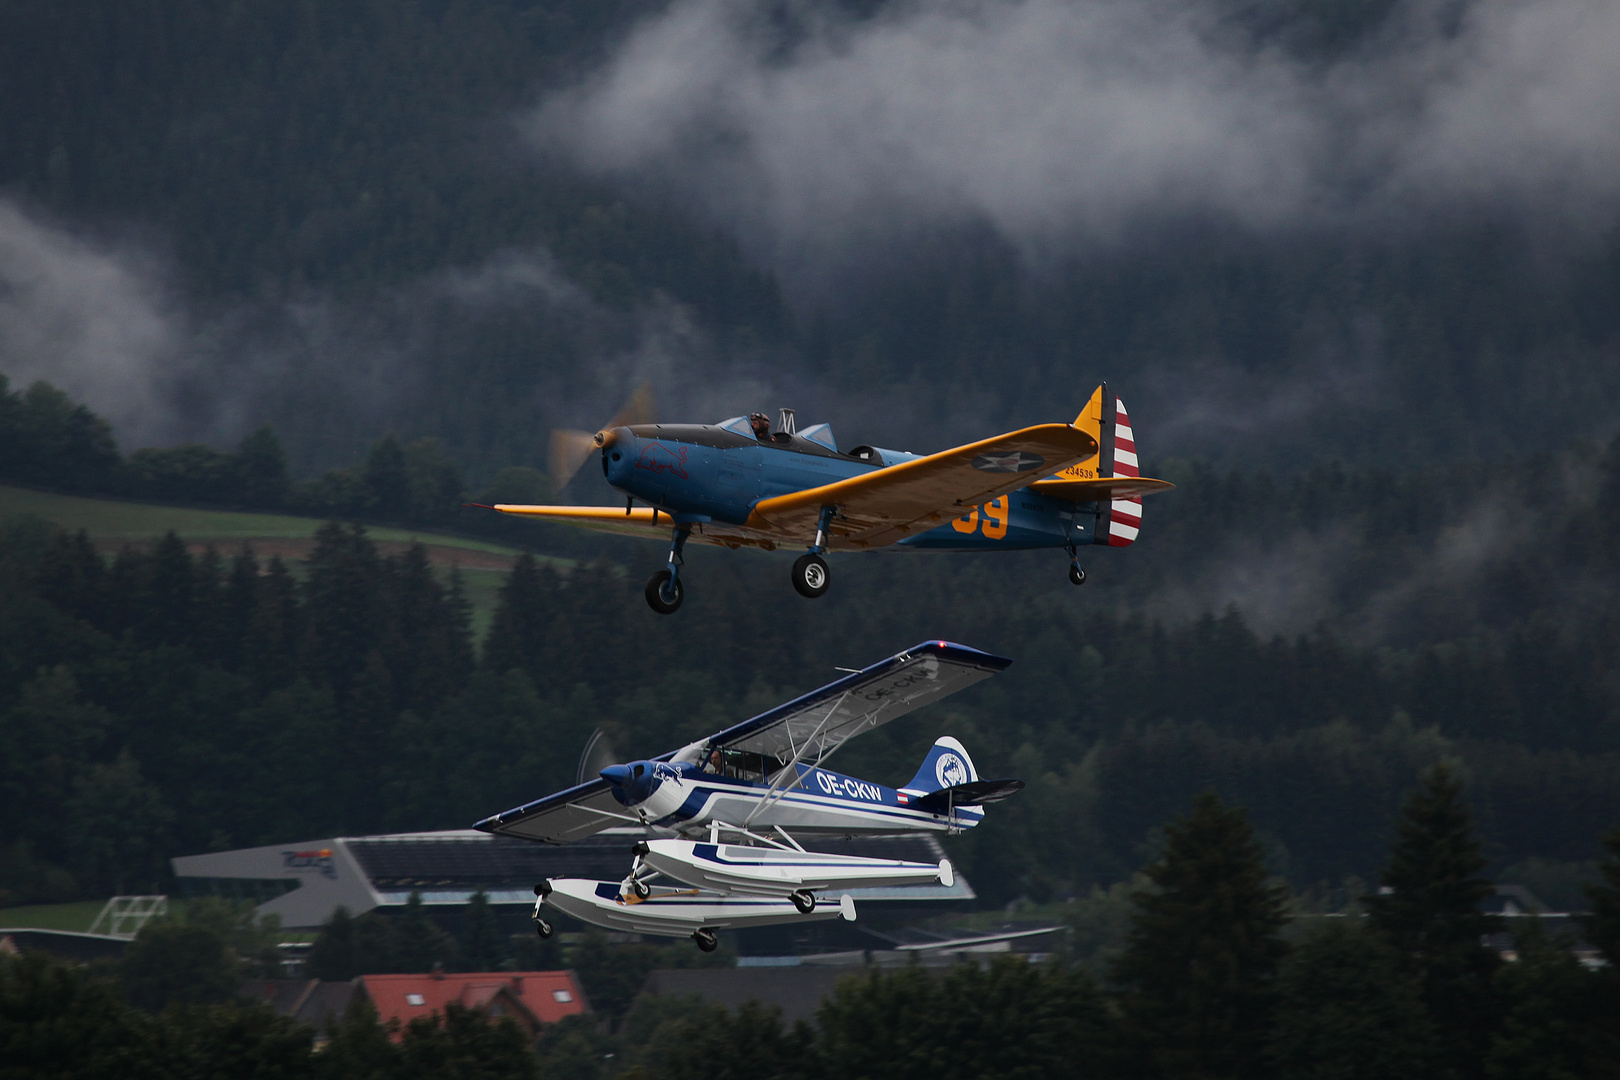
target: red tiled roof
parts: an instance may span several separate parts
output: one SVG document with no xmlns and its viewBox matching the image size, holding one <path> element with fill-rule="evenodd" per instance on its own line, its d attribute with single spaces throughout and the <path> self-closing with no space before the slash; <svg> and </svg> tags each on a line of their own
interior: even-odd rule
<svg viewBox="0 0 1620 1080">
<path fill-rule="evenodd" d="M 468 1008 L 485 1009 L 504 991 L 523 1006 L 541 1023 L 553 1023 L 566 1016 L 586 1012 L 588 1007 L 581 989 L 572 971 L 542 972 L 506 972 L 366 975 L 359 978 L 383 1022 L 397 1018 L 403 1026 L 415 1018 L 443 1011 L 446 1004 L 453 1002 Z"/>
</svg>

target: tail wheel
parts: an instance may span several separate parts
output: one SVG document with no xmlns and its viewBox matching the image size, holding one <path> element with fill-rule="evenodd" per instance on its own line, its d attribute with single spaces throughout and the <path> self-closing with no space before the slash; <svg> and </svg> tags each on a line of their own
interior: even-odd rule
<svg viewBox="0 0 1620 1080">
<path fill-rule="evenodd" d="M 1087 575 L 1084 569 L 1077 565 L 1072 565 L 1069 569 L 1069 578 L 1072 584 L 1077 586 L 1084 585 L 1087 580 Z"/>
<path fill-rule="evenodd" d="M 546 920 L 537 917 L 534 921 L 537 934 L 540 939 L 547 939 L 552 936 L 554 929 L 552 925 Z"/>
<path fill-rule="evenodd" d="M 667 569 L 655 573 L 647 582 L 644 593 L 649 606 L 659 614 L 672 614 L 679 609 L 684 599 L 684 590 L 681 582 L 677 579 L 672 580 L 672 573 Z M 666 595 L 672 598 L 666 600 Z"/>
<path fill-rule="evenodd" d="M 793 584 L 796 591 L 806 598 L 818 598 L 826 592 L 829 585 L 829 574 L 826 562 L 818 554 L 808 553 L 796 559 L 793 568 Z"/>
<path fill-rule="evenodd" d="M 717 935 L 714 930 L 707 928 L 700 928 L 693 933 L 692 937 L 700 950 L 706 953 L 715 951 L 718 945 Z"/>
<path fill-rule="evenodd" d="M 790 893 L 790 898 L 798 911 L 802 914 L 808 914 L 812 912 L 816 905 L 815 897 L 808 891 L 801 890 Z"/>
</svg>

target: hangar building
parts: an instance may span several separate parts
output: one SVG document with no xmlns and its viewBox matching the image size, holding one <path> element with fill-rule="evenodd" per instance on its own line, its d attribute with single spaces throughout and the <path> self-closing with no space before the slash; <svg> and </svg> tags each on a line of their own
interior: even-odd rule
<svg viewBox="0 0 1620 1080">
<path fill-rule="evenodd" d="M 646 834 L 639 827 L 614 828 L 566 845 L 552 845 L 464 830 L 333 838 L 174 858 L 172 867 L 184 895 L 221 895 L 253 899 L 261 914 L 278 914 L 285 929 L 319 928 L 340 905 L 353 914 L 405 906 L 412 892 L 421 892 L 425 906 L 460 907 L 482 889 L 492 904 L 526 912 L 534 904 L 533 886 L 545 878 L 573 877 L 618 881 L 629 872 L 632 844 Z M 862 912 L 915 919 L 957 908 L 977 895 L 959 873 L 953 884 L 848 890 Z M 935 863 L 945 855 L 936 836 L 922 835 L 806 841 L 812 850 Z"/>
</svg>

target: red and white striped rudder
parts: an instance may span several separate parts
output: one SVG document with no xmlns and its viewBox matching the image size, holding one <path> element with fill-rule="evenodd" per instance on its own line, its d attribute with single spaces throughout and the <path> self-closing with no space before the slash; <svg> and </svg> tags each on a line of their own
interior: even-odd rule
<svg viewBox="0 0 1620 1080">
<path fill-rule="evenodd" d="M 1114 397 L 1114 422 L 1112 434 L 1112 474 L 1118 476 L 1135 478 L 1140 476 L 1134 433 L 1125 406 L 1119 398 Z M 1135 541 L 1140 531 L 1142 514 L 1142 500 L 1140 496 L 1111 499 L 1106 542 L 1100 535 L 1097 540 L 1116 547 L 1128 546 Z"/>
</svg>

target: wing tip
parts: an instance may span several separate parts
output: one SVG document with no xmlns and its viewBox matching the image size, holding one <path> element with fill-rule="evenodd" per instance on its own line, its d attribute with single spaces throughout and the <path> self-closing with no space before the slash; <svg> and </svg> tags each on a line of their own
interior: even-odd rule
<svg viewBox="0 0 1620 1080">
<path fill-rule="evenodd" d="M 930 653 L 946 658 L 999 672 L 1006 669 L 1013 663 L 1012 659 L 943 639 L 935 639 L 923 642 L 907 651 L 907 654 Z"/>
</svg>

